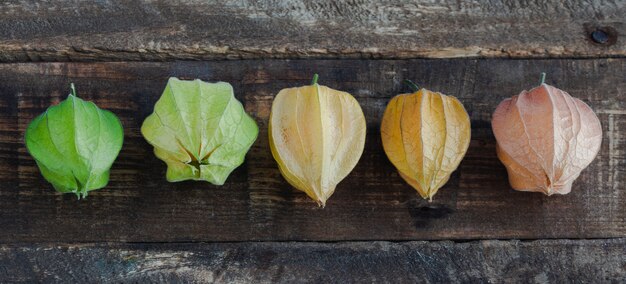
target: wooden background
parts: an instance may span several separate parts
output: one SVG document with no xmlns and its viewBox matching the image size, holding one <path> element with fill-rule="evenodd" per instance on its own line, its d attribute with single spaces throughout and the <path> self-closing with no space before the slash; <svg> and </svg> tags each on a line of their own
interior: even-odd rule
<svg viewBox="0 0 626 284">
<path fill-rule="evenodd" d="M 525 2 L 389 1 L 134 1 L 62 1 L 47 4 L 36 1 L 5 1 L 0 4 L 0 274 L 0 282 L 371 282 L 626 282 L 626 152 L 626 4 L 622 1 L 536 1 Z M 505 170 L 495 155 L 495 141 L 489 124 L 492 112 L 501 100 L 538 85 L 540 72 L 547 72 L 547 82 L 590 104 L 601 120 L 604 140 L 598 158 L 584 171 L 569 195 L 547 197 L 541 194 L 516 192 L 509 187 Z M 166 183 L 165 164 L 156 158 L 138 130 L 171 77 L 231 82 L 238 97 L 260 126 L 260 133 L 246 160 L 220 188 L 203 182 Z M 355 95 L 364 110 L 368 126 L 365 150 L 357 167 L 339 186 L 324 210 L 285 182 L 271 156 L 267 139 L 267 125 L 272 99 L 281 88 L 308 84 L 313 73 L 320 73 L 320 83 Z M 382 150 L 379 133 L 380 118 L 390 97 L 409 90 L 400 83 L 408 78 L 423 86 L 461 99 L 472 119 L 472 141 L 462 164 L 431 204 L 423 200 L 399 177 Z M 111 171 L 110 185 L 78 201 L 75 196 L 58 194 L 41 176 L 23 144 L 23 132 L 33 118 L 67 96 L 70 82 L 76 83 L 78 95 L 118 114 L 125 128 L 125 143 Z"/>
</svg>

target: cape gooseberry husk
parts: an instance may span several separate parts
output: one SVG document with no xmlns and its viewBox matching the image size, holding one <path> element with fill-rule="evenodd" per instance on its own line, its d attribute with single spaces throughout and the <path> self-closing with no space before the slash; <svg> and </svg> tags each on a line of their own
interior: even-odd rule
<svg viewBox="0 0 626 284">
<path fill-rule="evenodd" d="M 497 155 L 506 168 L 511 186 L 514 190 L 525 191 L 542 192 L 547 195 L 570 193 L 573 182 L 592 161 L 599 151 L 602 138 L 602 131 L 599 119 L 590 107 L 582 101 L 571 96 L 566 92 L 544 83 L 546 74 L 542 74 L 541 84 L 529 91 L 523 91 L 518 95 L 501 102 L 494 112 L 492 120 L 492 128 L 497 141 Z"/>
<path fill-rule="evenodd" d="M 222 185 L 233 170 L 243 163 L 246 154 L 258 136 L 258 128 L 255 122 L 245 111 L 242 104 L 235 98 L 232 86 L 227 82 L 208 83 L 200 80 L 186 81 L 175 78 L 170 78 L 162 95 L 156 103 L 152 114 L 146 118 L 142 126 L 141 131 L 144 137 L 154 148 L 155 155 L 167 164 L 166 179 L 171 182 L 187 180 L 204 180 L 216 185 Z"/>
<path fill-rule="evenodd" d="M 105 187 L 109 179 L 109 171 L 123 144 L 123 131 L 121 122 L 113 113 L 99 108 L 92 102 L 85 101 L 76 96 L 75 86 L 71 84 L 72 91 L 65 100 L 57 105 L 49 107 L 45 112 L 34 119 L 29 125 L 25 134 L 26 147 L 35 160 L 44 178 L 53 185 L 56 190 L 63 193 L 75 193 L 79 199 L 87 196 L 89 191 Z"/>
<path fill-rule="evenodd" d="M 395 96 L 388 104 L 381 123 L 381 136 L 385 152 L 391 162 L 397 169 L 401 177 L 419 193 L 422 198 L 431 200 L 440 188 L 448 181 L 451 174 L 459 165 L 468 148 L 471 134 L 469 117 L 462 104 L 454 97 L 431 91 L 423 88 L 419 89 L 416 85 L 409 81 L 408 82 L 414 89 L 414 93 Z"/>
<path fill-rule="evenodd" d="M 281 174 L 291 185 L 305 193 L 323 207 L 328 199 L 333 193 L 338 183 L 350 173 L 357 163 L 364 149 L 366 126 L 364 115 L 356 99 L 348 93 L 336 90 L 317 84 L 317 74 L 311 85 L 301 87 L 284 89 L 279 92 L 275 98 L 271 110 L 269 126 L 269 138 L 271 151 L 278 164 Z"/>
</svg>

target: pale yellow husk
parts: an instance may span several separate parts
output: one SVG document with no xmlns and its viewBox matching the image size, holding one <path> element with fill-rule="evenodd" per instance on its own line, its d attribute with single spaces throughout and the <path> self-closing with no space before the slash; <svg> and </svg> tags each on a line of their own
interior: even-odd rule
<svg viewBox="0 0 626 284">
<path fill-rule="evenodd" d="M 304 192 L 321 206 L 325 206 L 327 200 L 333 193 L 338 183 L 350 173 L 360 158 L 364 148 L 366 129 L 366 122 L 361 108 L 356 100 L 348 93 L 339 91 L 316 84 L 312 85 L 281 90 L 274 100 L 270 114 L 269 133 L 270 148 L 284 178 L 294 187 Z"/>
</svg>

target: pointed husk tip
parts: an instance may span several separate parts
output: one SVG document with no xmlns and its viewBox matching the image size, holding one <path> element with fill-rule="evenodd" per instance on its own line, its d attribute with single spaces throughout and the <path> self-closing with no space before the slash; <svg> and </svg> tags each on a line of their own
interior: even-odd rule
<svg viewBox="0 0 626 284">
<path fill-rule="evenodd" d="M 320 200 L 317 201 L 318 207 L 325 208 L 325 202 L 319 201 Z"/>
</svg>

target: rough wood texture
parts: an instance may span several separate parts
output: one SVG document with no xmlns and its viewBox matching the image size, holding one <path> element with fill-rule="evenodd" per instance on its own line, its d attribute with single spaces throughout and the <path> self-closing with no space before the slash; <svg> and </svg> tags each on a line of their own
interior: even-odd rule
<svg viewBox="0 0 626 284">
<path fill-rule="evenodd" d="M 210 244 L 109 244 L 0 246 L 0 282 L 93 283 L 207 283 L 211 282 L 224 283 L 598 283 L 626 281 L 626 239 L 610 240 L 546 240 L 529 242 L 511 241 L 486 241 L 462 243 L 444 242 L 417 242 L 395 243 L 386 242 L 310 243 L 232 243 Z"/>
<path fill-rule="evenodd" d="M 55 1 L 14 0 L 0 2 L 0 61 L 155 60 L 233 58 L 348 58 L 394 58 L 507 57 L 601 57 L 626 56 L 626 2 L 621 0 L 585 1 L 572 0 L 526 1 L 455 1 L 402 0 L 390 1 L 364 0 L 236 1 L 159 0 L 155 1 L 75 1 L 69 0 Z M 608 36 L 605 44 L 593 43 L 589 34 L 598 28 L 602 29 Z"/>
<path fill-rule="evenodd" d="M 0 66 L 0 242 L 87 242 L 110 241 L 153 242 L 186 241 L 315 240 L 405 240 L 426 239 L 537 238 L 597 238 L 626 236 L 625 154 L 626 136 L 626 59 L 568 60 L 298 60 L 143 63 L 82 63 L 6 64 Z M 541 71 L 548 72 L 547 82 L 566 90 L 590 104 L 600 117 L 605 136 L 599 156 L 580 176 L 569 195 L 547 197 L 541 194 L 517 192 L 509 188 L 505 170 L 495 155 L 495 143 L 489 124 L 491 114 L 500 100 L 537 85 Z M 151 148 L 140 135 L 140 126 L 161 94 L 169 76 L 231 82 L 238 97 L 259 123 L 261 132 L 245 163 L 230 176 L 225 186 L 218 187 L 202 182 L 169 183 L 164 180 L 165 165 L 153 155 Z M 368 123 L 368 134 L 364 154 L 354 171 L 340 184 L 324 210 L 319 208 L 304 194 L 291 188 L 280 175 L 268 147 L 267 122 L 272 98 L 280 89 L 309 83 L 313 72 L 320 73 L 320 83 L 353 93 L 363 107 Z M 384 155 L 378 131 L 380 119 L 391 96 L 407 90 L 401 83 L 403 79 L 412 79 L 425 87 L 458 97 L 464 104 L 472 119 L 472 143 L 459 169 L 431 203 L 419 199 L 415 191 L 403 182 Z M 75 196 L 58 194 L 42 178 L 22 142 L 26 125 L 50 105 L 67 97 L 69 81 L 76 83 L 79 95 L 119 114 L 125 128 L 125 144 L 113 168 L 109 187 L 92 193 L 86 200 L 77 201 Z"/>
</svg>

